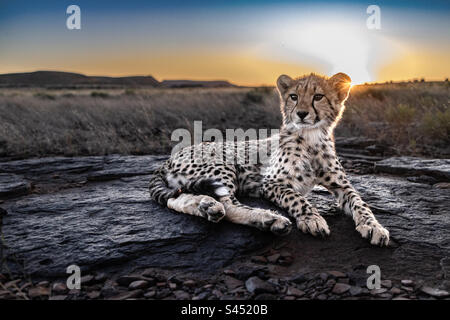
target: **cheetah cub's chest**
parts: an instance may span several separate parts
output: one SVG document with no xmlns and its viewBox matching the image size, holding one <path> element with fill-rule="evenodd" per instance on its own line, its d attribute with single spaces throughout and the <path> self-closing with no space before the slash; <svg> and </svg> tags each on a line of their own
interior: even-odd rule
<svg viewBox="0 0 450 320">
<path fill-rule="evenodd" d="M 309 136 L 306 134 L 301 135 L 295 134 L 289 135 L 280 137 L 280 146 L 271 159 L 271 165 L 265 173 L 265 178 L 272 183 L 288 184 L 296 191 L 303 195 L 305 195 L 311 191 L 317 183 L 317 173 L 323 171 L 328 166 L 324 157 L 331 158 L 334 151 L 331 140 L 325 136 L 320 135 L 316 136 Z"/>
</svg>

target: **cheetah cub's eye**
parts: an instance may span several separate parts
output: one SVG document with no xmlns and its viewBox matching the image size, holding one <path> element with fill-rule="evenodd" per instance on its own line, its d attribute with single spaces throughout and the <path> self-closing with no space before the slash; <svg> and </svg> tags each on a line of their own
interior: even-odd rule
<svg viewBox="0 0 450 320">
<path fill-rule="evenodd" d="M 295 94 L 290 94 L 289 96 L 293 101 L 297 101 L 298 100 L 298 96 Z"/>
<path fill-rule="evenodd" d="M 319 101 L 325 96 L 322 94 L 315 94 L 313 98 L 313 101 Z"/>
</svg>

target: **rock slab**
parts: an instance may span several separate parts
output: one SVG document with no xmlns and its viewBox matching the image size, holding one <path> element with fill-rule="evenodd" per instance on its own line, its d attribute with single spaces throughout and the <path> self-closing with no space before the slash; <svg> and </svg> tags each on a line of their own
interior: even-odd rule
<svg viewBox="0 0 450 320">
<path fill-rule="evenodd" d="M 105 273 L 152 267 L 213 273 L 245 254 L 256 255 L 256 251 L 279 240 L 279 238 L 252 228 L 231 224 L 225 221 L 214 224 L 199 218 L 173 212 L 152 202 L 148 195 L 148 182 L 153 171 L 167 157 L 147 156 L 106 156 L 108 157 L 50 158 L 0 162 L 0 172 L 14 183 L 29 183 L 33 185 L 32 193 L 8 198 L 0 206 L 9 213 L 3 217 L 3 234 L 8 247 L 5 251 L 9 268 L 17 274 L 27 273 L 35 277 L 66 277 L 66 267 L 72 264 L 80 266 L 84 276 L 92 271 Z M 333 208 L 334 201 L 327 191 L 315 189 L 308 197 L 326 219 L 331 231 L 330 237 L 324 240 L 307 235 L 295 230 L 283 240 L 292 252 L 293 261 L 283 272 L 323 272 L 329 270 L 344 270 L 353 276 L 359 271 L 362 285 L 367 278 L 366 267 L 373 264 L 379 265 L 384 279 L 406 279 L 423 280 L 432 288 L 442 288 L 449 292 L 450 271 L 450 196 L 447 189 L 438 188 L 426 183 L 414 182 L 398 176 L 365 174 L 367 175 L 349 175 L 349 179 L 372 209 L 379 220 L 391 233 L 391 246 L 387 248 L 375 248 L 359 236 L 351 219 Z M 267 202 L 256 199 L 242 199 L 249 205 L 272 208 Z M 446 172 L 440 163 L 435 170 L 432 164 L 423 160 L 428 171 Z M 420 167 L 416 159 L 412 159 L 414 166 Z M 251 275 L 240 280 L 246 281 Z"/>
</svg>

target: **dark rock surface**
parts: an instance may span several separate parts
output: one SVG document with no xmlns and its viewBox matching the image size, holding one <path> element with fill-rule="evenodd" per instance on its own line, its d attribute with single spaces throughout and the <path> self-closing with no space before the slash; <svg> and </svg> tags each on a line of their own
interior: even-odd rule
<svg viewBox="0 0 450 320">
<path fill-rule="evenodd" d="M 154 157 L 108 157 L 101 161 L 102 157 L 96 157 L 68 161 L 51 161 L 44 159 L 40 166 L 37 161 L 18 161 L 18 171 L 37 183 L 42 175 L 57 174 L 59 179 L 70 181 L 72 176 L 76 179 L 91 179 L 91 177 L 109 177 L 113 175 L 117 178 L 106 183 L 91 182 L 75 187 L 54 192 L 32 195 L 5 202 L 3 206 L 9 213 L 4 220 L 3 232 L 10 251 L 22 260 L 27 274 L 46 277 L 63 275 L 70 264 L 76 264 L 86 271 L 98 268 L 109 270 L 122 269 L 140 266 L 147 266 L 211 270 L 222 266 L 238 254 L 266 243 L 271 236 L 245 227 L 238 227 L 234 230 L 225 224 L 211 224 L 206 221 L 175 213 L 161 207 L 149 199 L 148 190 L 149 174 L 157 163 Z M 11 170 L 15 165 L 9 163 L 0 165 L 0 170 Z M 122 172 L 116 171 L 118 165 L 124 165 Z"/>
<path fill-rule="evenodd" d="M 355 279 L 350 285 L 363 286 L 367 278 L 366 267 L 373 264 L 380 265 L 383 279 L 412 279 L 446 291 L 449 287 L 450 271 L 450 196 L 447 190 L 425 183 L 412 182 L 402 177 L 383 175 L 350 175 L 350 179 L 373 210 L 381 223 L 390 230 L 392 239 L 390 248 L 374 248 L 356 232 L 351 218 L 343 215 L 333 207 L 334 202 L 325 189 L 315 189 L 309 197 L 326 219 L 332 234 L 328 239 L 314 238 L 295 230 L 287 237 L 279 238 L 257 230 L 224 222 L 213 224 L 202 219 L 172 212 L 149 201 L 147 189 L 150 175 L 164 157 L 142 156 L 108 156 L 98 157 L 34 159 L 0 163 L 0 172 L 33 185 L 32 194 L 5 200 L 0 206 L 9 213 L 3 219 L 3 233 L 5 238 L 8 267 L 16 274 L 24 272 L 37 278 L 64 277 L 67 266 L 77 264 L 82 268 L 83 274 L 104 272 L 108 273 L 129 272 L 136 268 L 157 267 L 188 272 L 218 273 L 222 267 L 232 266 L 239 282 L 228 279 L 227 283 L 236 283 L 236 295 L 241 289 L 247 292 L 242 284 L 251 276 L 261 277 L 261 269 L 251 269 L 248 263 L 268 264 L 273 275 L 302 278 L 293 282 L 309 281 L 302 276 L 309 272 L 318 272 L 325 288 L 330 291 L 339 283 L 348 284 L 339 277 L 322 273 L 332 270 L 342 270 Z M 248 204 L 270 208 L 269 203 L 256 199 L 245 199 Z M 148 296 L 165 297 L 169 293 L 149 288 Z M 344 294 L 359 296 L 360 291 L 353 288 Z M 142 289 L 135 289 L 131 297 L 143 294 Z M 292 288 L 289 297 L 299 296 L 298 291 Z M 322 299 L 326 296 L 324 291 L 313 296 Z M 376 291 L 375 295 L 388 293 Z M 308 288 L 299 287 L 306 292 Z"/>
<path fill-rule="evenodd" d="M 410 175 L 427 175 L 439 180 L 440 181 L 450 181 L 450 159 L 425 159 L 413 157 L 405 157 L 393 157 L 377 162 L 375 165 L 376 170 L 387 173 Z"/>
<path fill-rule="evenodd" d="M 29 193 L 31 190 L 31 184 L 20 176 L 18 175 L 6 173 L 0 173 L 0 199 L 3 199 L 11 197 L 23 195 Z"/>
</svg>

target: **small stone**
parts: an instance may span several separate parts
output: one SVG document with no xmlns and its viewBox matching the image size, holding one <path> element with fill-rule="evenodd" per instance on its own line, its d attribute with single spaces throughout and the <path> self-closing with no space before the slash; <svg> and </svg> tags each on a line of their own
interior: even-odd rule
<svg viewBox="0 0 450 320">
<path fill-rule="evenodd" d="M 371 295 L 377 295 L 382 294 L 388 291 L 387 290 L 386 288 L 381 288 L 379 289 L 372 289 L 370 292 Z"/>
<path fill-rule="evenodd" d="M 305 275 L 303 274 L 299 274 L 294 276 L 293 276 L 288 279 L 288 280 L 298 284 L 305 282 L 307 279 Z"/>
<path fill-rule="evenodd" d="M 14 294 L 7 290 L 3 290 L 1 291 L 0 292 L 0 299 L 13 299 L 15 298 Z"/>
<path fill-rule="evenodd" d="M 351 286 L 347 284 L 343 283 L 336 283 L 334 287 L 333 288 L 332 292 L 339 295 L 344 293 L 350 290 Z"/>
<path fill-rule="evenodd" d="M 235 275 L 235 272 L 233 270 L 229 269 L 225 269 L 224 271 L 223 269 L 223 273 L 226 275 Z"/>
<path fill-rule="evenodd" d="M 345 278 L 346 276 L 346 274 L 342 272 L 338 271 L 328 271 L 327 273 L 333 277 L 336 278 Z"/>
<path fill-rule="evenodd" d="M 415 283 L 411 280 L 401 280 L 401 284 L 405 286 L 413 286 L 414 284 Z"/>
<path fill-rule="evenodd" d="M 169 282 L 169 287 L 171 290 L 175 290 L 177 288 L 177 284 L 175 283 Z"/>
<path fill-rule="evenodd" d="M 82 277 L 81 278 L 80 280 L 82 285 L 88 285 L 93 283 L 94 282 L 94 278 L 96 278 L 92 275 L 86 275 Z"/>
<path fill-rule="evenodd" d="M 236 288 L 244 285 L 244 282 L 235 278 L 230 276 L 226 276 L 224 280 L 225 285 L 226 285 L 229 290 L 232 290 Z"/>
<path fill-rule="evenodd" d="M 54 283 L 52 287 L 52 291 L 56 293 L 66 293 L 68 290 L 66 284 L 58 282 L 56 283 Z"/>
<path fill-rule="evenodd" d="M 156 292 L 156 296 L 154 296 L 158 299 L 163 299 L 167 297 L 171 294 L 171 292 L 168 288 L 164 288 L 164 289 L 159 290 Z"/>
<path fill-rule="evenodd" d="M 50 296 L 50 292 L 51 292 L 50 288 L 39 286 L 31 288 L 28 291 L 28 296 L 31 298 L 35 298 L 47 296 Z"/>
<path fill-rule="evenodd" d="M 279 259 L 281 255 L 278 253 L 271 255 L 267 257 L 267 261 L 271 263 L 276 263 L 278 259 Z"/>
<path fill-rule="evenodd" d="M 450 189 L 450 183 L 447 183 L 443 182 L 441 183 L 437 183 L 433 185 L 433 187 L 443 189 Z"/>
<path fill-rule="evenodd" d="M 193 280 L 187 280 L 183 282 L 183 285 L 187 287 L 191 288 L 196 286 L 196 282 Z"/>
<path fill-rule="evenodd" d="M 131 283 L 135 281 L 142 280 L 142 277 L 140 276 L 133 275 L 129 276 L 121 276 L 116 280 L 119 285 L 121 286 L 128 287 L 130 284 Z"/>
<path fill-rule="evenodd" d="M 147 269 L 145 270 L 140 274 L 144 277 L 154 277 L 155 275 L 155 271 L 152 269 Z"/>
<path fill-rule="evenodd" d="M 317 299 L 320 300 L 327 300 L 327 296 L 325 294 L 321 294 L 317 296 Z"/>
<path fill-rule="evenodd" d="M 100 297 L 100 292 L 98 291 L 90 291 L 92 292 L 88 292 L 87 295 L 90 299 L 96 299 Z"/>
<path fill-rule="evenodd" d="M 66 300 L 67 296 L 68 295 L 57 295 L 49 297 L 49 300 L 59 301 Z"/>
<path fill-rule="evenodd" d="M 323 272 L 321 273 L 320 273 L 319 277 L 320 275 L 320 277 L 323 281 L 327 281 L 329 275 L 327 273 Z"/>
<path fill-rule="evenodd" d="M 223 296 L 223 294 L 220 290 L 214 289 L 212 292 L 212 294 L 219 298 Z"/>
<path fill-rule="evenodd" d="M 276 292 L 276 288 L 271 284 L 255 276 L 248 278 L 245 283 L 246 289 L 250 292 L 255 294 L 264 293 L 262 292 L 274 293 Z"/>
<path fill-rule="evenodd" d="M 286 296 L 282 299 L 287 300 L 294 300 L 297 299 L 293 296 Z"/>
<path fill-rule="evenodd" d="M 342 283 L 349 284 L 350 282 L 349 278 L 338 278 L 337 281 L 338 283 Z"/>
<path fill-rule="evenodd" d="M 402 286 L 401 289 L 406 291 L 409 292 L 413 292 L 414 290 L 412 287 Z"/>
<path fill-rule="evenodd" d="M 363 291 L 361 287 L 355 286 L 351 286 L 351 289 L 350 287 L 349 291 L 352 296 L 356 296 L 360 295 Z"/>
<path fill-rule="evenodd" d="M 392 281 L 390 280 L 381 280 L 381 285 L 386 288 L 391 288 L 392 286 Z"/>
<path fill-rule="evenodd" d="M 42 281 L 38 283 L 37 282 L 37 286 L 40 286 L 45 287 L 49 286 L 49 281 Z"/>
<path fill-rule="evenodd" d="M 434 297 L 441 298 L 447 297 L 450 295 L 448 291 L 438 289 L 427 286 L 423 286 L 420 290 L 424 293 Z"/>
<path fill-rule="evenodd" d="M 151 290 L 147 292 L 144 294 L 145 299 L 146 298 L 152 298 L 156 295 L 156 291 L 155 290 Z"/>
<path fill-rule="evenodd" d="M 15 279 L 17 280 L 13 280 L 5 283 L 4 286 L 6 288 L 8 288 L 16 286 L 20 283 L 21 279 Z"/>
<path fill-rule="evenodd" d="M 267 263 L 267 259 L 263 256 L 252 256 L 251 259 L 251 261 L 255 263 L 259 263 L 263 264 Z"/>
<path fill-rule="evenodd" d="M 22 291 L 23 291 L 29 287 L 33 285 L 32 284 L 31 282 L 27 282 L 25 283 L 19 288 L 21 292 Z"/>
<path fill-rule="evenodd" d="M 73 296 L 78 296 L 80 294 L 80 290 L 76 289 L 71 289 L 70 291 L 69 289 L 68 295 Z"/>
<path fill-rule="evenodd" d="M 335 283 L 336 285 L 336 280 L 332 279 L 329 279 L 325 284 L 326 287 L 330 288 L 334 287 Z"/>
<path fill-rule="evenodd" d="M 208 296 L 209 295 L 208 292 L 201 292 L 201 293 L 193 297 L 192 300 L 205 300 Z"/>
<path fill-rule="evenodd" d="M 115 282 L 111 280 L 106 280 L 101 290 L 101 294 L 106 298 L 117 295 L 119 291 L 118 290 L 115 286 Z"/>
<path fill-rule="evenodd" d="M 255 300 L 275 300 L 278 298 L 274 295 L 269 293 L 262 293 L 255 296 Z"/>
<path fill-rule="evenodd" d="M 185 291 L 181 290 L 176 290 L 178 291 L 174 291 L 174 294 L 177 300 L 189 300 L 190 298 L 190 294 Z"/>
<path fill-rule="evenodd" d="M 104 273 L 99 273 L 95 276 L 94 280 L 97 282 L 104 282 L 107 278 L 106 274 Z"/>
<path fill-rule="evenodd" d="M 164 287 L 168 284 L 165 282 L 157 282 L 156 285 L 158 288 Z"/>
<path fill-rule="evenodd" d="M 128 287 L 129 290 L 144 289 L 148 287 L 149 283 L 147 281 L 143 280 L 138 280 L 130 283 Z"/>
<path fill-rule="evenodd" d="M 396 287 L 392 287 L 390 290 L 391 293 L 395 295 L 401 294 L 402 292 L 402 290 Z"/>
<path fill-rule="evenodd" d="M 284 256 L 286 257 L 281 256 L 278 260 L 278 264 L 282 265 L 283 266 L 288 266 L 292 264 L 294 260 L 295 259 L 291 256 Z"/>
<path fill-rule="evenodd" d="M 289 287 L 286 294 L 289 295 L 291 295 L 297 297 L 301 297 L 305 295 L 305 292 L 294 287 Z"/>
<path fill-rule="evenodd" d="M 173 275 L 171 276 L 167 279 L 168 282 L 178 284 L 176 285 L 181 285 L 182 283 L 183 282 L 174 275 Z"/>
<path fill-rule="evenodd" d="M 140 289 L 137 290 L 124 292 L 123 292 L 115 296 L 110 298 L 110 300 L 124 300 L 129 299 L 136 298 L 142 295 L 143 291 Z"/>
<path fill-rule="evenodd" d="M 292 256 L 291 252 L 290 252 L 286 250 L 282 250 L 280 253 L 280 256 L 284 258 L 286 257 L 290 257 Z"/>
<path fill-rule="evenodd" d="M 397 297 L 396 297 L 391 300 L 411 300 L 405 297 L 399 297 L 401 296 Z"/>
</svg>

